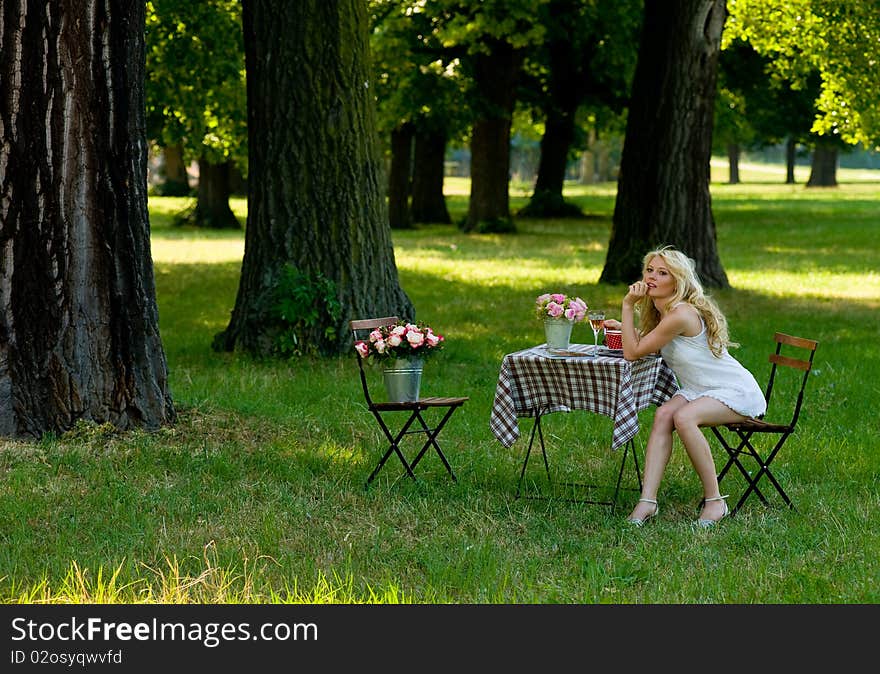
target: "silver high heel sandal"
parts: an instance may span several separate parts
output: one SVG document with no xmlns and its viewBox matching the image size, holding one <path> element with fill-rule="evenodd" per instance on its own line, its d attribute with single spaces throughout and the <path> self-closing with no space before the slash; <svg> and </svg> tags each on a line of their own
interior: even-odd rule
<svg viewBox="0 0 880 674">
<path fill-rule="evenodd" d="M 642 518 L 627 518 L 627 522 L 639 527 L 643 526 L 647 522 L 654 517 L 658 515 L 659 511 L 659 506 L 657 500 L 653 499 L 640 498 L 637 502 L 643 502 L 655 505 L 653 513 Z"/>
<path fill-rule="evenodd" d="M 715 526 L 719 522 L 728 516 L 730 512 L 728 505 L 726 501 L 729 495 L 725 495 L 717 497 L 706 498 L 702 501 L 705 503 L 717 501 L 724 501 L 724 511 L 722 515 L 718 520 L 704 519 L 699 519 L 696 521 L 696 525 L 701 528 L 707 529 Z"/>
</svg>

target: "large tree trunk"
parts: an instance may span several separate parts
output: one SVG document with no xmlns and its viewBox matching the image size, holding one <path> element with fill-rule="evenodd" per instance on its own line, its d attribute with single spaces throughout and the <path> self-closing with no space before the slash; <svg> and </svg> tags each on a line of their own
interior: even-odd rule
<svg viewBox="0 0 880 674">
<path fill-rule="evenodd" d="M 389 223 L 392 229 L 407 229 L 412 227 L 412 222 L 409 203 L 411 188 L 412 162 L 414 129 L 412 123 L 403 123 L 391 131 L 391 158 L 388 179 L 388 195 Z"/>
<path fill-rule="evenodd" d="M 231 180 L 232 162 L 224 162 L 216 165 L 203 157 L 199 161 L 199 178 L 196 203 L 193 209 L 178 216 L 178 223 L 191 225 L 197 227 L 216 229 L 241 229 L 241 224 L 233 213 L 229 204 L 229 199 L 231 195 Z"/>
<path fill-rule="evenodd" d="M 729 285 L 717 253 L 716 234 L 709 189 L 713 107 L 721 31 L 726 15 L 725 0 L 646 0 L 643 29 L 627 122 L 610 244 L 600 281 L 608 283 L 630 283 L 640 278 L 643 254 L 659 245 L 672 244 L 696 260 L 697 272 L 708 287 L 725 287 Z"/>
<path fill-rule="evenodd" d="M 189 178 L 184 161 L 183 146 L 179 143 L 163 147 L 164 167 L 163 171 L 164 179 L 159 191 L 163 196 L 188 196 L 191 192 L 191 187 L 189 183 Z"/>
<path fill-rule="evenodd" d="M 479 53 L 474 57 L 476 86 L 482 98 L 479 115 L 473 126 L 471 144 L 471 188 L 467 218 L 462 228 L 464 231 L 497 232 L 515 231 L 509 208 L 510 133 L 515 99 L 515 87 L 519 74 L 522 55 L 507 42 L 496 41 L 491 44 L 489 53 Z"/>
<path fill-rule="evenodd" d="M 835 145 L 818 142 L 814 148 L 811 166 L 811 172 L 806 187 L 837 187 L 836 175 L 838 156 L 838 149 Z"/>
<path fill-rule="evenodd" d="M 175 419 L 168 387 L 166 362 L 158 327 L 147 208 L 147 150 L 144 113 L 144 3 L 109 3 L 85 0 L 63 14 L 56 1 L 4 0 L 0 7 L 0 195 L 0 388 L 0 435 L 38 438 L 47 432 L 64 432 L 81 419 L 125 428 L 140 427 L 154 429 Z"/>
<path fill-rule="evenodd" d="M 445 132 L 427 131 L 416 132 L 413 171 L 411 214 L 414 222 L 447 224 L 451 222 L 443 191 L 445 167 L 445 155 L 447 140 Z"/>
<path fill-rule="evenodd" d="M 372 89 L 368 45 L 368 18 L 364 0 L 300 0 L 290 3 L 267 0 L 243 0 L 243 16 L 248 96 L 249 168 L 248 217 L 241 280 L 232 317 L 227 329 L 214 340 L 217 348 L 271 353 L 280 327 L 272 311 L 279 279 L 288 264 L 313 277 L 321 276 L 335 283 L 342 314 L 333 319 L 323 316 L 299 337 L 323 351 L 340 353 L 352 348 L 347 323 L 351 318 L 392 315 L 415 319 L 413 306 L 399 284 L 385 202 Z"/>
<path fill-rule="evenodd" d="M 729 167 L 729 175 L 728 184 L 740 184 L 739 162 L 741 153 L 739 144 L 735 143 L 727 143 L 727 152 Z"/>
<path fill-rule="evenodd" d="M 520 216 L 544 218 L 565 217 L 577 217 L 583 214 L 576 205 L 565 202 L 563 195 L 564 182 L 569 150 L 574 140 L 576 103 L 573 109 L 562 110 L 551 104 L 546 117 L 545 130 L 542 138 L 539 164 L 535 189 L 528 205 L 519 211 Z"/>
</svg>

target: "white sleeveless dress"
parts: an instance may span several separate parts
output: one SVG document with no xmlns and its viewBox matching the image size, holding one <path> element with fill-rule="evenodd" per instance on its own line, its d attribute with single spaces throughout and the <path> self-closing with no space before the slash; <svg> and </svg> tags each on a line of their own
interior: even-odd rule
<svg viewBox="0 0 880 674">
<path fill-rule="evenodd" d="M 736 412 L 747 417 L 756 417 L 766 413 L 766 402 L 762 391 L 753 375 L 724 349 L 721 357 L 714 356 L 709 348 L 705 325 L 701 318 L 703 329 L 698 335 L 691 337 L 679 335 L 661 349 L 661 356 L 677 377 L 680 388 L 676 395 L 681 395 L 689 401 L 705 396 L 718 400 Z"/>
</svg>

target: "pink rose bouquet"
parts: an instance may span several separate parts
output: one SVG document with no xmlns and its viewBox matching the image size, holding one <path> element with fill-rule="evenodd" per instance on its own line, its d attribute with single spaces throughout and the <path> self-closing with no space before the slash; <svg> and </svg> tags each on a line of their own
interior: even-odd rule
<svg viewBox="0 0 880 674">
<path fill-rule="evenodd" d="M 579 297 L 571 298 L 564 294 L 558 293 L 546 293 L 536 297 L 536 314 L 539 319 L 566 319 L 576 323 L 585 320 L 588 304 Z"/>
<path fill-rule="evenodd" d="M 366 339 L 357 341 L 354 346 L 360 357 L 364 359 L 370 358 L 377 361 L 397 359 L 425 358 L 440 351 L 443 345 L 444 337 L 436 333 L 426 324 L 402 321 L 395 325 L 386 326 L 373 330 Z"/>
</svg>

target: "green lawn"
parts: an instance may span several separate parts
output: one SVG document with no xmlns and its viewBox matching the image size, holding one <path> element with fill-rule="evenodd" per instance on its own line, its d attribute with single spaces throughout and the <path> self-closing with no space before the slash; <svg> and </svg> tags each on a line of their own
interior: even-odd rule
<svg viewBox="0 0 880 674">
<path fill-rule="evenodd" d="M 526 442 L 504 449 L 487 427 L 498 371 L 503 354 L 543 341 L 541 324 L 531 316 L 535 296 L 548 290 L 575 293 L 615 317 L 625 286 L 598 285 L 609 236 L 615 185 L 570 186 L 567 192 L 590 217 L 546 222 L 517 220 L 517 235 L 463 235 L 453 226 L 427 226 L 393 235 L 400 278 L 422 319 L 446 336 L 446 349 L 426 364 L 422 394 L 471 396 L 444 432 L 444 448 L 460 480 L 452 485 L 436 455 L 424 458 L 417 483 L 399 479 L 401 469 L 391 461 L 369 491 L 362 487 L 383 445 L 377 427 L 364 408 L 353 358 L 273 362 L 211 352 L 211 338 L 226 325 L 236 295 L 244 234 L 173 229 L 169 219 L 185 200 L 150 198 L 160 323 L 180 421 L 162 432 L 118 434 L 107 428 L 82 426 L 60 438 L 0 444 L 0 600 L 5 601 L 321 602 L 876 603 L 879 599 L 878 468 L 880 456 L 875 409 L 880 379 L 877 343 L 880 336 L 880 181 L 840 171 L 840 188 L 812 190 L 757 178 L 743 185 L 712 184 L 720 256 L 733 288 L 715 294 L 741 347 L 734 354 L 764 382 L 775 330 L 817 339 L 820 343 L 800 425 L 773 466 L 798 511 L 753 502 L 710 533 L 692 530 L 700 486 L 680 447 L 676 447 L 660 493 L 661 516 L 638 531 L 622 522 L 635 496 L 629 493 L 621 510 L 569 502 L 513 499 Z M 610 481 L 620 456 L 607 449 L 611 420 L 574 412 L 545 420 L 552 465 L 561 474 Z M 448 184 L 450 210 L 457 219 L 466 211 L 467 183 L 457 178 Z M 641 412 L 640 449 L 654 412 Z M 588 326 L 575 326 L 574 341 L 592 342 Z M 238 199 L 232 205 L 244 223 L 246 204 Z M 740 488 L 734 479 L 724 490 L 736 495 Z M 527 200 L 515 191 L 514 210 Z M 539 461 L 529 478 L 541 478 Z"/>
</svg>

